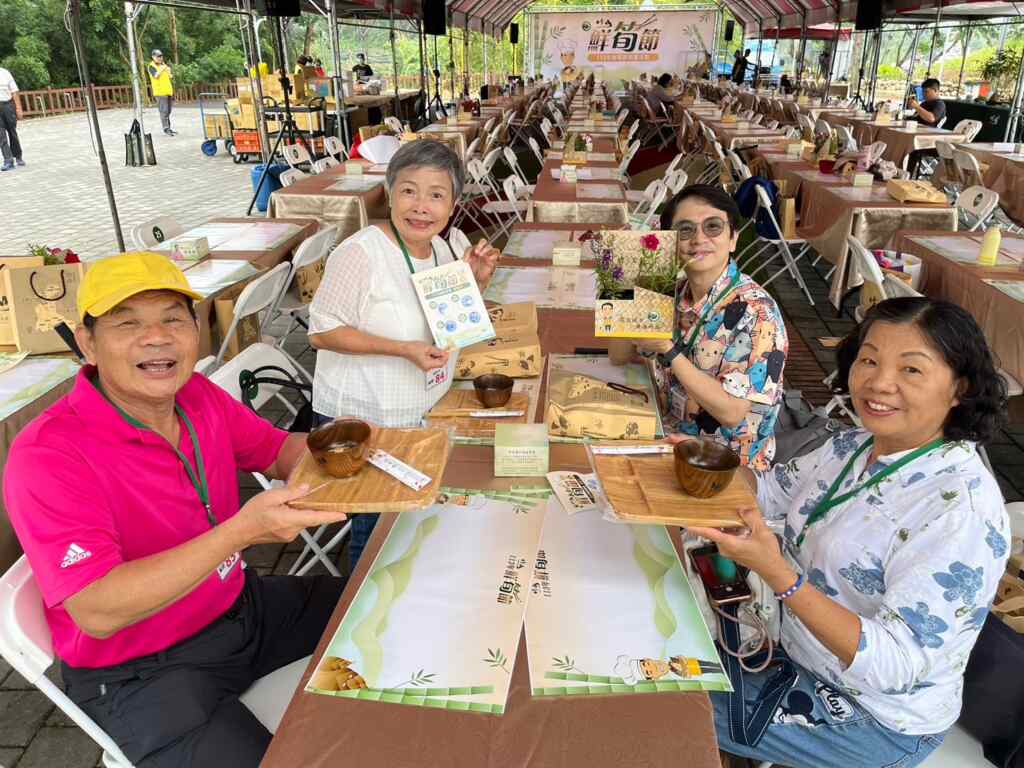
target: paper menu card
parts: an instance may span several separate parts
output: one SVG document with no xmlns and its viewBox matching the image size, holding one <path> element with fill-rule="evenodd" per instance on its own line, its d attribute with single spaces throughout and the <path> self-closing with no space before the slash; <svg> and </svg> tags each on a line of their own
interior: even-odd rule
<svg viewBox="0 0 1024 768">
<path fill-rule="evenodd" d="M 600 487 L 594 474 L 583 474 L 571 471 L 554 471 L 545 475 L 556 497 L 567 514 L 571 514 L 596 508 L 597 498 L 600 491 Z"/>
<path fill-rule="evenodd" d="M 178 240 L 190 240 L 202 237 L 206 237 L 210 252 L 225 251 L 266 251 L 275 249 L 297 233 L 301 229 L 300 225 L 268 221 L 254 222 L 213 222 L 196 227 L 183 233 L 176 238 L 165 240 L 151 250 L 162 252 L 173 252 Z"/>
<path fill-rule="evenodd" d="M 441 349 L 453 346 L 460 349 L 494 338 L 496 334 L 470 266 L 464 261 L 455 261 L 435 268 L 415 273 L 412 277 L 414 287 L 436 343 Z"/>
<path fill-rule="evenodd" d="M 206 259 L 184 270 L 184 274 L 191 288 L 205 298 L 231 285 L 241 282 L 259 274 L 260 270 L 247 261 L 243 260 L 223 259 Z"/>
</svg>

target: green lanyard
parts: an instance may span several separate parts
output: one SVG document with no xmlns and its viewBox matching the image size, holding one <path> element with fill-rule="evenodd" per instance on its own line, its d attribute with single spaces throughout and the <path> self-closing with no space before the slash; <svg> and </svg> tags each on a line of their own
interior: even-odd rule
<svg viewBox="0 0 1024 768">
<path fill-rule="evenodd" d="M 694 342 L 706 324 L 713 310 L 719 306 L 731 293 L 740 283 L 742 275 L 738 272 L 726 287 L 722 294 L 712 301 L 709 296 L 704 308 L 697 322 L 694 326 L 689 336 L 684 345 L 687 352 L 691 349 Z M 674 341 L 678 343 L 680 336 L 678 328 L 674 332 Z M 684 296 L 686 288 L 684 287 Z"/>
<path fill-rule="evenodd" d="M 416 273 L 407 247 L 396 226 L 392 223 L 390 226 L 395 235 L 407 264 L 410 274 L 413 275 Z M 438 267 L 438 258 L 436 252 L 433 247 L 433 243 L 431 243 L 431 251 L 433 255 L 435 267 Z"/>
<path fill-rule="evenodd" d="M 176 445 L 170 445 L 182 463 L 191 482 L 196 491 L 199 498 L 205 509 L 208 522 L 213 528 L 218 523 L 211 506 L 203 456 L 197 434 L 191 420 L 180 406 L 175 402 L 175 411 L 185 425 L 191 439 L 196 461 L 196 470 L 194 471 L 186 456 Z M 121 417 L 131 426 L 148 431 L 153 431 L 150 427 L 128 414 L 110 399 L 97 382 L 96 387 L 118 412 Z"/>
<path fill-rule="evenodd" d="M 862 491 L 876 486 L 893 473 L 944 444 L 944 440 L 940 437 L 920 447 L 893 463 L 864 482 L 839 496 L 835 495 L 856 461 L 864 451 L 873 445 L 873 437 L 871 437 L 853 454 L 840 474 L 808 517 L 796 540 L 797 547 L 801 546 L 809 527 L 825 517 L 831 509 L 842 504 L 856 496 Z"/>
</svg>

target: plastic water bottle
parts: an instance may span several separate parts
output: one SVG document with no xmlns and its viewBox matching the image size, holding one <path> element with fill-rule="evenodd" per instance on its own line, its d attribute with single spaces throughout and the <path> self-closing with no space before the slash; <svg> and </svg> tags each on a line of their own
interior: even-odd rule
<svg viewBox="0 0 1024 768">
<path fill-rule="evenodd" d="M 986 230 L 979 253 L 977 261 L 980 265 L 992 267 L 996 266 L 998 259 L 998 255 L 1001 243 L 1001 229 L 997 226 L 993 225 Z"/>
</svg>

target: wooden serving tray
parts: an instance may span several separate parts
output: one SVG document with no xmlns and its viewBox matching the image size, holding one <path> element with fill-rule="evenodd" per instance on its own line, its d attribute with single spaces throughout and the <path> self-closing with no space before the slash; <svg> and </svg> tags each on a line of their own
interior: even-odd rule
<svg viewBox="0 0 1024 768">
<path fill-rule="evenodd" d="M 474 390 L 458 390 L 452 389 L 426 415 L 427 425 L 454 429 L 457 437 L 494 439 L 496 423 L 531 423 L 529 394 L 522 392 L 513 392 L 509 402 L 498 410 L 523 410 L 523 416 L 490 418 L 469 416 L 470 412 L 488 411 L 477 399 Z"/>
<path fill-rule="evenodd" d="M 307 449 L 289 480 L 289 486 L 308 484 L 313 490 L 305 496 L 288 503 L 293 508 L 336 511 L 346 513 L 406 512 L 425 508 L 434 503 L 439 491 L 451 449 L 448 430 L 437 427 L 417 429 L 374 428 L 370 440 L 371 448 L 379 448 L 431 478 L 432 482 L 420 491 L 415 491 L 390 475 L 367 463 L 360 472 L 350 478 L 340 479 L 329 476 L 313 458 Z"/>
<path fill-rule="evenodd" d="M 674 470 L 674 456 L 670 454 L 640 455 L 596 455 L 590 457 L 606 498 L 620 519 L 634 523 L 676 525 L 684 527 L 734 527 L 746 525 L 738 515 L 738 509 L 757 507 L 756 497 L 739 473 L 735 474 L 730 484 L 722 493 L 707 499 L 689 496 L 680 489 Z"/>
</svg>

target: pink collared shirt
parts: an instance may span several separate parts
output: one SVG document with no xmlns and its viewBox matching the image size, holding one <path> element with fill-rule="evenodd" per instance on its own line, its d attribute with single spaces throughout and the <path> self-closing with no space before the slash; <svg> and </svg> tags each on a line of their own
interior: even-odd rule
<svg viewBox="0 0 1024 768">
<path fill-rule="evenodd" d="M 39 584 L 56 653 L 72 667 L 105 667 L 160 651 L 202 630 L 232 605 L 242 589 L 244 579 L 240 560 L 215 571 L 187 595 L 156 614 L 101 640 L 82 633 L 65 609 L 64 601 L 124 562 L 140 559 L 176 547 L 210 530 L 206 512 L 177 454 L 161 435 L 129 425 L 91 382 L 96 368 L 86 367 L 79 374 L 73 390 L 31 423 L 14 440 L 4 472 L 4 497 L 8 514 Z M 222 523 L 239 509 L 238 471 L 265 471 L 274 461 L 288 434 L 278 429 L 197 373 L 181 388 L 176 401 L 194 424 L 204 459 L 213 515 Z M 183 426 L 179 448 L 195 468 L 193 443 Z"/>
</svg>

